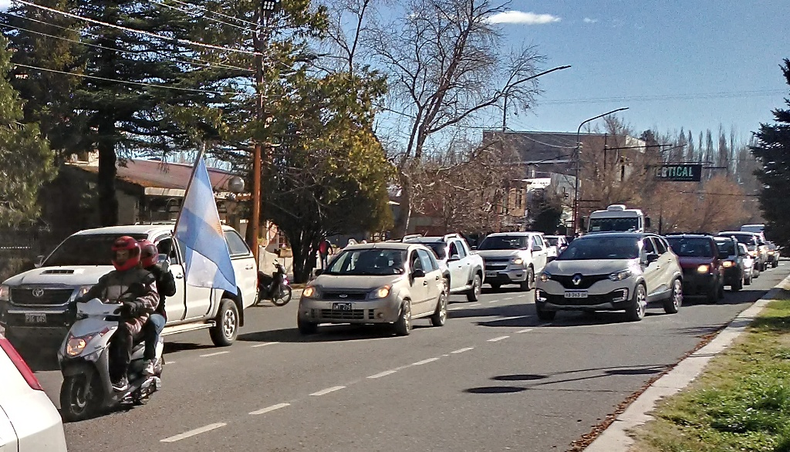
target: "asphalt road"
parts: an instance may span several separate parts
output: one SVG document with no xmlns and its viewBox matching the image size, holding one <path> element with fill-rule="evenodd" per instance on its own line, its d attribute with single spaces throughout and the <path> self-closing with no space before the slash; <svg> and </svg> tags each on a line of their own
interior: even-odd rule
<svg viewBox="0 0 790 452">
<path fill-rule="evenodd" d="M 410 337 L 393 337 L 386 329 L 369 327 L 324 326 L 316 336 L 301 337 L 295 327 L 297 301 L 283 307 L 266 306 L 251 308 L 238 342 L 227 348 L 213 348 L 206 331 L 168 337 L 163 389 L 145 406 L 119 410 L 94 419 L 64 426 L 71 452 L 110 450 L 114 452 L 163 451 L 244 451 L 267 452 L 314 451 L 562 451 L 597 424 L 650 379 L 677 362 L 700 342 L 701 337 L 720 328 L 790 273 L 790 265 L 786 260 L 738 293 L 729 293 L 716 305 L 688 302 L 677 315 L 666 315 L 661 308 L 651 308 L 643 322 L 626 322 L 622 313 L 560 313 L 552 323 L 540 323 L 535 315 L 532 292 L 485 292 L 480 303 L 467 303 L 464 296 L 451 296 L 450 318 L 443 328 L 430 327 L 428 320 L 418 320 Z M 58 370 L 47 370 L 45 362 L 33 362 L 40 380 L 56 405 L 61 378 Z"/>
</svg>

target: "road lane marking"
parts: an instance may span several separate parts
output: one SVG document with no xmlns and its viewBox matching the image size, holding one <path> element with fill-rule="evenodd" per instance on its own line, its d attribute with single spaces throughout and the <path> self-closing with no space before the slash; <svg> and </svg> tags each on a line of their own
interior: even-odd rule
<svg viewBox="0 0 790 452">
<path fill-rule="evenodd" d="M 290 406 L 290 403 L 279 403 L 256 411 L 250 412 L 249 415 L 258 415 L 263 414 L 283 408 Z"/>
<path fill-rule="evenodd" d="M 481 303 L 480 302 L 477 302 L 469 304 L 466 306 L 470 307 L 474 307 L 481 306 Z"/>
<path fill-rule="evenodd" d="M 501 336 L 499 337 L 493 338 L 488 340 L 488 342 L 497 342 L 508 338 L 511 336 Z"/>
<path fill-rule="evenodd" d="M 160 442 L 170 443 L 175 442 L 194 436 L 214 430 L 223 427 L 227 425 L 226 423 L 215 423 L 177 435 L 173 436 L 160 440 Z"/>
<path fill-rule="evenodd" d="M 511 300 L 515 297 L 506 297 L 508 298 L 504 298 L 504 300 Z"/>
<path fill-rule="evenodd" d="M 388 370 L 383 372 L 373 375 L 366 377 L 369 379 L 376 379 L 390 375 L 391 375 L 397 372 L 396 370 Z"/>
<path fill-rule="evenodd" d="M 500 302 L 502 300 L 493 300 L 488 302 L 491 303 L 491 304 Z"/>
<path fill-rule="evenodd" d="M 456 306 L 458 307 L 454 307 L 448 308 L 448 311 L 452 311 L 465 309 L 465 307 L 461 306 Z"/>
<path fill-rule="evenodd" d="M 465 347 L 467 348 L 462 348 L 451 352 L 451 354 L 459 354 L 464 352 L 469 351 L 474 349 L 474 347 Z"/>
<path fill-rule="evenodd" d="M 520 319 L 532 317 L 529 315 L 525 315 L 523 316 L 518 316 L 506 317 L 498 319 L 496 320 L 499 321 L 504 321 Z"/>
<path fill-rule="evenodd" d="M 431 358 L 416 362 L 411 365 L 415 366 L 418 366 L 430 363 L 436 361 L 437 361 L 440 359 L 435 357 L 436 358 Z"/>
<path fill-rule="evenodd" d="M 251 346 L 251 348 L 256 348 L 263 347 L 276 344 L 278 344 L 281 342 L 265 342 L 267 343 L 263 343 Z"/>
<path fill-rule="evenodd" d="M 520 330 L 516 332 L 516 334 L 520 334 L 529 332 L 533 330 L 532 328 L 528 328 L 526 329 Z"/>
<path fill-rule="evenodd" d="M 208 354 L 200 355 L 201 358 L 211 357 L 221 355 L 230 353 L 230 351 L 220 351 L 222 352 L 217 352 Z"/>
<path fill-rule="evenodd" d="M 312 396 L 321 396 L 346 388 L 346 386 L 335 386 L 310 394 Z"/>
</svg>

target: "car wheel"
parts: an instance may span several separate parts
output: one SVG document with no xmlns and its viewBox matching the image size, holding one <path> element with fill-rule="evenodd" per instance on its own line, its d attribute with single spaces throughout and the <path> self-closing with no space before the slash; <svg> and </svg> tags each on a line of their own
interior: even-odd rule
<svg viewBox="0 0 790 452">
<path fill-rule="evenodd" d="M 551 311 L 542 309 L 539 305 L 536 304 L 536 312 L 539 319 L 539 320 L 544 321 L 549 321 L 554 320 L 554 319 L 556 315 L 556 311 Z"/>
<path fill-rule="evenodd" d="M 524 282 L 520 283 L 520 286 L 521 290 L 528 291 L 532 289 L 534 285 L 534 270 L 532 266 L 528 267 L 526 278 Z"/>
<path fill-rule="evenodd" d="M 731 285 L 731 291 L 733 292 L 737 292 L 741 290 L 742 290 L 744 282 L 744 278 L 741 277 L 735 282 Z"/>
<path fill-rule="evenodd" d="M 664 301 L 664 309 L 666 313 L 671 314 L 677 313 L 679 309 L 682 305 L 683 299 L 683 295 L 682 282 L 678 279 L 674 279 L 672 287 L 672 293 L 670 297 Z"/>
<path fill-rule="evenodd" d="M 210 335 L 213 343 L 217 346 L 229 346 L 234 342 L 238 334 L 239 320 L 239 312 L 236 304 L 232 299 L 225 298 L 220 301 L 220 307 L 216 317 L 216 325 L 210 329 Z"/>
<path fill-rule="evenodd" d="M 491 288 L 495 291 L 498 291 L 500 289 L 501 285 L 502 284 L 496 283 L 490 283 Z"/>
<path fill-rule="evenodd" d="M 720 283 L 718 287 L 718 291 L 717 298 L 719 299 L 723 299 L 725 295 L 724 287 L 723 283 L 724 282 Z"/>
<path fill-rule="evenodd" d="M 629 321 L 639 321 L 643 319 L 646 313 L 646 307 L 647 303 L 645 286 L 642 284 L 638 284 L 635 289 L 631 305 L 626 310 L 626 314 Z"/>
<path fill-rule="evenodd" d="M 436 309 L 434 313 L 430 318 L 430 320 L 433 326 L 438 327 L 444 326 L 446 322 L 447 316 L 447 296 L 446 292 L 442 292 L 439 297 Z"/>
<path fill-rule="evenodd" d="M 778 266 L 778 260 L 776 260 L 772 262 L 771 267 L 773 268 L 777 268 Z"/>
<path fill-rule="evenodd" d="M 472 283 L 472 287 L 467 293 L 467 300 L 471 302 L 478 301 L 480 297 L 482 288 L 482 283 L 481 278 L 479 274 L 475 274 Z"/>
<path fill-rule="evenodd" d="M 300 334 L 305 335 L 312 335 L 317 333 L 318 327 L 316 323 L 309 322 L 305 320 L 300 317 L 297 317 L 297 327 Z"/>
<path fill-rule="evenodd" d="M 751 272 L 747 275 L 745 275 L 744 280 L 744 285 L 751 285 L 753 277 L 752 274 L 752 272 Z"/>
<path fill-rule="evenodd" d="M 410 302 L 409 300 L 405 300 L 402 305 L 400 311 L 399 316 L 397 320 L 394 325 L 395 334 L 399 336 L 405 336 L 410 334 L 411 330 L 411 321 L 412 319 Z"/>
</svg>

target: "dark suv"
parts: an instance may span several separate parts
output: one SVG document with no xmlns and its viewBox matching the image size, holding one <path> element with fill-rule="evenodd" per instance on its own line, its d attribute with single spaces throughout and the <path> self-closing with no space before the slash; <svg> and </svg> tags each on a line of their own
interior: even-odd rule
<svg viewBox="0 0 790 452">
<path fill-rule="evenodd" d="M 744 267 L 743 255 L 738 245 L 738 240 L 731 236 L 729 237 L 717 236 L 714 239 L 718 248 L 719 257 L 722 261 L 724 280 L 724 285 L 730 286 L 731 291 L 735 292 L 741 290 L 744 284 L 752 282 Z"/>
<path fill-rule="evenodd" d="M 718 247 L 712 235 L 701 234 L 678 234 L 665 236 L 667 241 L 678 258 L 683 274 L 683 288 L 684 296 L 689 297 L 701 296 L 706 297 L 708 302 L 714 303 L 724 296 L 724 275 L 722 263 L 719 257 Z"/>
</svg>

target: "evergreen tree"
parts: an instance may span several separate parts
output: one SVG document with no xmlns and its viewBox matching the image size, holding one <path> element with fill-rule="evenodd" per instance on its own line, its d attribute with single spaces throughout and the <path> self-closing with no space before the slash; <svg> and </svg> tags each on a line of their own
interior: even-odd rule
<svg viewBox="0 0 790 452">
<path fill-rule="evenodd" d="M 0 171 L 0 227 L 16 227 L 25 222 L 33 222 L 38 216 L 39 209 L 37 201 L 40 186 L 54 177 L 53 156 L 45 139 L 42 138 L 37 124 L 22 123 L 23 118 L 22 103 L 18 95 L 6 78 L 10 68 L 10 53 L 7 49 L 7 42 L 5 38 L 0 38 L 0 104 Z"/>
<path fill-rule="evenodd" d="M 762 168 L 756 172 L 758 178 L 763 185 L 759 197 L 761 210 L 767 223 L 765 232 L 777 243 L 784 246 L 790 246 L 790 212 L 787 208 L 787 195 L 790 191 L 790 100 L 785 97 L 785 103 L 788 108 L 773 110 L 775 124 L 761 124 L 760 128 L 756 135 L 758 141 L 751 149 L 752 153 L 762 164 Z M 784 59 L 782 70 L 787 84 L 790 85 L 790 59 Z"/>
</svg>

